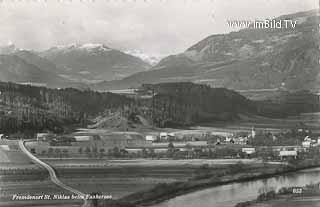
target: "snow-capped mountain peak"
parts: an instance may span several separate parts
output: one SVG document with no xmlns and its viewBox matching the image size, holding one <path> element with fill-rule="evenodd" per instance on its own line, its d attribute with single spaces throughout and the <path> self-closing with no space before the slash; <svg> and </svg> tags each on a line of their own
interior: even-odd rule
<svg viewBox="0 0 320 207">
<path fill-rule="evenodd" d="M 112 50 L 112 49 L 103 44 L 91 43 L 80 44 L 76 44 L 72 43 L 74 44 L 62 45 L 57 45 L 50 49 L 55 50 L 64 50 L 68 51 L 73 50 L 86 50 L 90 52 L 96 50 L 107 52 Z"/>
<path fill-rule="evenodd" d="M 124 52 L 128 54 L 139 58 L 153 66 L 157 64 L 161 59 L 161 57 L 157 56 L 155 56 L 149 55 L 139 50 L 133 49 L 135 50 L 128 50 Z"/>
<path fill-rule="evenodd" d="M 113 50 L 112 49 L 108 47 L 103 44 L 87 43 L 82 45 L 78 48 L 83 49 L 88 49 L 86 50 L 96 49 L 101 49 L 107 51 Z"/>
<path fill-rule="evenodd" d="M 14 44 L 10 43 L 12 44 L 10 44 L 2 46 L 0 46 L 0 54 L 10 54 L 20 50 L 24 50 L 22 49 L 17 48 Z"/>
</svg>

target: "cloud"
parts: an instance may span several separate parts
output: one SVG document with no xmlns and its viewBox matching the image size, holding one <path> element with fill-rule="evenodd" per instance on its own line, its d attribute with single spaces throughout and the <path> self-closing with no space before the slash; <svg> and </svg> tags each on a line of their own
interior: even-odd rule
<svg viewBox="0 0 320 207">
<path fill-rule="evenodd" d="M 54 45 L 59 45 L 75 43 L 103 43 L 111 47 L 123 50 L 139 50 L 152 55 L 164 55 L 173 54 L 183 51 L 203 38 L 212 34 L 229 32 L 231 28 L 227 28 L 226 19 L 257 19 L 274 17 L 283 14 L 291 13 L 315 8 L 314 0 L 254 0 L 176 0 L 172 1 L 166 0 L 149 0 L 145 2 L 141 0 L 128 0 L 124 1 L 116 0 L 97 0 L 93 2 L 89 0 L 75 0 L 71 2 L 67 0 L 55 0 L 44 2 L 45 0 L 32 1 L 28 0 L 16 1 L 4 0 L 0 5 L 0 44 L 7 44 L 10 40 L 19 47 L 40 50 L 48 48 Z"/>
</svg>

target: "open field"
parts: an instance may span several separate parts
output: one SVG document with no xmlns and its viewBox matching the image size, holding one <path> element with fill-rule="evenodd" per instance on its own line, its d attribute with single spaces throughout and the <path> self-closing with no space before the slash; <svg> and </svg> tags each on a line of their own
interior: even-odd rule
<svg viewBox="0 0 320 207">
<path fill-rule="evenodd" d="M 209 166 L 222 165 L 237 164 L 235 163 L 241 162 L 245 164 L 250 164 L 261 163 L 261 160 L 255 159 L 187 159 L 179 160 L 163 159 L 159 160 L 155 159 L 133 159 L 127 160 L 121 159 L 112 159 L 114 160 L 106 159 L 94 159 L 78 158 L 80 159 L 74 158 L 65 158 L 61 159 L 55 158 L 46 158 L 42 160 L 56 167 L 62 167 L 66 168 L 77 167 L 117 167 L 115 166 L 122 167 L 120 166 L 129 167 L 172 167 L 185 166 L 183 167 L 191 166 L 198 167 L 204 164 L 208 164 Z"/>
<path fill-rule="evenodd" d="M 0 165 L 2 168 L 3 164 L 18 164 L 18 165 L 22 164 L 22 165 L 31 163 L 31 161 L 20 149 L 18 145 L 18 140 L 7 140 L 1 139 L 0 142 L 0 163 L 4 163 Z"/>
</svg>

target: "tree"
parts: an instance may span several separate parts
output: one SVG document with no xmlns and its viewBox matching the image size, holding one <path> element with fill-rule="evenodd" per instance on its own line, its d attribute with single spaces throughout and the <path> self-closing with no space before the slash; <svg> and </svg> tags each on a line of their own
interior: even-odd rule
<svg viewBox="0 0 320 207">
<path fill-rule="evenodd" d="M 146 149 L 144 148 L 143 147 L 142 153 L 142 157 L 145 158 L 148 156 L 148 153 Z"/>
<path fill-rule="evenodd" d="M 100 158 L 102 158 L 104 156 L 105 150 L 104 148 L 101 148 L 99 151 Z"/>
<path fill-rule="evenodd" d="M 85 150 L 86 155 L 90 157 L 91 155 L 91 151 L 89 147 L 87 146 Z"/>
<path fill-rule="evenodd" d="M 235 164 L 230 166 L 229 169 L 231 173 L 235 173 L 243 171 L 245 168 L 245 164 L 242 162 L 240 161 Z"/>
<path fill-rule="evenodd" d="M 92 149 L 92 153 L 94 157 L 97 157 L 98 155 L 98 150 L 96 146 L 95 145 Z"/>
<path fill-rule="evenodd" d="M 81 154 L 83 153 L 83 150 L 81 146 L 78 151 L 80 155 Z"/>
<path fill-rule="evenodd" d="M 42 150 L 41 153 L 42 156 L 46 155 L 48 153 L 44 150 Z"/>
<path fill-rule="evenodd" d="M 61 155 L 61 150 L 58 148 L 56 148 L 55 151 L 56 156 L 61 157 L 62 153 Z"/>
<path fill-rule="evenodd" d="M 62 153 L 64 157 L 68 157 L 69 156 L 68 151 L 67 149 L 63 149 L 63 152 Z"/>
<path fill-rule="evenodd" d="M 112 155 L 115 157 L 119 157 L 120 155 L 120 151 L 118 147 L 114 147 L 112 150 Z"/>
<path fill-rule="evenodd" d="M 175 151 L 175 148 L 172 142 L 171 141 L 168 145 L 168 149 L 167 154 L 168 157 L 172 158 Z"/>
<path fill-rule="evenodd" d="M 53 148 L 49 148 L 48 151 L 48 155 L 49 157 L 53 156 L 54 152 Z"/>
<path fill-rule="evenodd" d="M 148 151 L 148 152 L 152 158 L 155 157 L 156 154 L 154 149 L 153 148 L 149 148 Z"/>
</svg>

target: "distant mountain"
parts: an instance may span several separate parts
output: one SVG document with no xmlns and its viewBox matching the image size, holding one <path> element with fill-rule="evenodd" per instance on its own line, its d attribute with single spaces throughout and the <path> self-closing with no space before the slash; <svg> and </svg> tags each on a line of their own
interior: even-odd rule
<svg viewBox="0 0 320 207">
<path fill-rule="evenodd" d="M 41 69 L 45 71 L 53 73 L 57 73 L 60 71 L 55 64 L 48 60 L 37 55 L 36 52 L 25 50 L 16 50 L 10 54 L 13 55 L 20 57 L 29 63 L 36 66 Z"/>
<path fill-rule="evenodd" d="M 81 45 L 76 44 L 72 45 L 54 47 L 40 53 L 39 55 L 51 61 L 59 68 L 63 69 L 62 74 L 67 78 L 84 82 L 96 82 L 106 80 L 114 80 L 126 77 L 135 73 L 148 70 L 151 66 L 139 58 L 108 47 L 102 44 L 85 44 Z"/>
<path fill-rule="evenodd" d="M 0 54 L 7 54 L 12 53 L 18 50 L 15 46 L 16 45 L 10 44 L 9 44 L 5 46 L 1 46 L 0 49 Z"/>
<path fill-rule="evenodd" d="M 24 84 L 38 85 L 50 87 L 70 87 L 72 86 L 77 87 L 81 84 L 74 83 L 67 80 L 55 74 L 54 72 L 43 70 L 36 66 L 28 62 L 24 59 L 16 55 L 13 54 L 9 55 L 0 55 L 0 81 L 8 82 L 12 82 Z"/>
<path fill-rule="evenodd" d="M 11 81 L 19 83 L 27 83 L 39 85 L 44 85 L 48 87 L 70 87 L 85 88 L 87 83 L 94 83 L 98 81 L 119 79 L 120 77 L 124 77 L 140 71 L 144 71 L 151 67 L 148 63 L 146 63 L 137 57 L 112 49 L 100 44 L 86 44 L 82 45 L 74 45 L 55 47 L 42 52 L 38 52 L 29 50 L 19 49 L 15 45 L 11 45 L 0 47 L 0 54 L 5 55 L 8 59 L 10 55 L 12 60 L 16 60 L 19 62 L 10 61 L 6 61 L 6 68 L 17 68 L 17 64 L 21 74 L 9 75 L 8 71 L 2 71 L 2 73 L 6 73 L 6 76 L 2 76 L 0 80 L 5 81 Z"/>
<path fill-rule="evenodd" d="M 319 28 L 318 23 L 320 19 L 316 11 L 308 11 L 279 17 L 277 20 L 286 19 L 298 20 L 298 22 L 295 28 L 270 29 L 244 29 L 226 34 L 211 35 L 192 46 L 184 52 L 180 54 L 167 57 L 163 59 L 155 66 L 151 70 L 138 73 L 117 81 L 103 82 L 92 86 L 97 89 L 107 90 L 112 89 L 135 88 L 144 83 L 174 82 L 185 81 L 190 81 L 209 85 L 213 87 L 224 87 L 235 90 L 284 88 L 289 90 L 302 89 L 308 89 L 312 90 L 320 89 L 320 76 L 319 74 L 320 66 L 318 61 L 320 53 L 318 49 L 319 37 L 318 30 Z"/>
<path fill-rule="evenodd" d="M 11 45 L 0 47 L 0 57 L 1 61 L 0 66 L 1 81 L 7 81 L 25 84 L 38 85 L 50 87 L 55 88 L 74 87 L 79 88 L 87 88 L 86 85 L 63 77 L 63 75 L 58 74 L 62 71 L 55 64 L 44 58 L 38 56 L 37 52 L 30 50 L 21 49 L 16 47 L 15 45 L 11 44 Z"/>
</svg>

